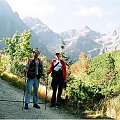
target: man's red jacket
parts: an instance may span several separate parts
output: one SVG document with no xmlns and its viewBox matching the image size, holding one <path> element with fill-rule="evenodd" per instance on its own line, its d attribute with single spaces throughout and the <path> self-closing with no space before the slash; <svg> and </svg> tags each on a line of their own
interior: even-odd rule
<svg viewBox="0 0 120 120">
<path fill-rule="evenodd" d="M 64 81 L 66 82 L 66 65 L 64 61 L 62 60 L 60 60 L 60 61 L 62 65 L 62 69 Z M 56 60 L 52 60 L 52 62 L 50 68 L 48 72 L 50 74 L 52 71 L 54 67 L 54 62 L 55 64 Z"/>
</svg>

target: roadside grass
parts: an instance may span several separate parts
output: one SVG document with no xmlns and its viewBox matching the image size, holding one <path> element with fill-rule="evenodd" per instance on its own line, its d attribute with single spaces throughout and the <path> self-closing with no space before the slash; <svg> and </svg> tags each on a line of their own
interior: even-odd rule
<svg viewBox="0 0 120 120">
<path fill-rule="evenodd" d="M 0 75 L 1 78 L 9 83 L 9 84 L 14 86 L 18 88 L 18 89 L 25 90 L 25 79 L 27 78 L 21 78 L 21 79 L 17 77 L 17 76 L 7 72 L 2 72 Z M 38 93 L 39 99 L 40 97 L 43 101 L 44 100 L 46 96 L 46 100 L 49 101 L 50 101 L 52 93 L 52 91 L 48 89 L 47 90 L 47 97 L 46 94 L 46 86 L 45 86 L 41 84 L 39 86 Z M 31 93 L 32 95 L 33 91 L 33 89 Z"/>
</svg>

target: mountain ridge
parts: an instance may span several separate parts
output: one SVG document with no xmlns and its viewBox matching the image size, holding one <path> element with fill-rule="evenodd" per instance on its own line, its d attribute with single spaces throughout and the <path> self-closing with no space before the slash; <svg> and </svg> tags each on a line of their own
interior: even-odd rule
<svg viewBox="0 0 120 120">
<path fill-rule="evenodd" d="M 0 10 L 3 10 L 1 11 L 3 12 L 0 11 L 0 39 L 2 39 L 6 37 L 12 37 L 16 32 L 20 33 L 27 29 L 30 29 L 20 18 L 18 13 L 17 12 L 13 12 L 11 8 L 7 2 L 8 1 L 0 1 Z M 48 56 L 48 58 L 51 58 L 51 54 L 47 49 L 44 44 L 40 42 L 40 37 L 39 39 L 33 30 L 32 32 L 32 36 L 30 40 L 31 46 L 34 50 L 34 48 L 38 48 L 41 52 L 43 54 Z M 0 43 L 0 49 L 2 49 L 6 46 L 2 43 Z M 44 50 L 45 49 L 43 53 L 42 49 L 43 49 L 43 45 L 44 46 Z"/>
<path fill-rule="evenodd" d="M 4 15 L 3 12 L 0 12 L 0 20 L 1 18 L 0 25 L 0 37 L 11 37 L 16 31 L 21 32 L 26 29 L 30 29 L 32 30 L 32 34 L 31 43 L 32 47 L 35 48 L 37 47 L 42 51 L 44 47 L 44 52 L 42 53 L 48 56 L 51 56 L 51 52 L 53 54 L 55 54 L 55 52 L 60 52 L 61 50 L 61 46 L 62 40 L 64 40 L 66 44 L 65 50 L 67 55 L 69 55 L 71 58 L 72 59 L 76 61 L 79 57 L 80 52 L 84 52 L 91 58 L 109 51 L 114 50 L 119 50 L 120 48 L 120 27 L 112 32 L 107 34 L 102 34 L 99 32 L 93 30 L 88 26 L 83 26 L 85 27 L 78 29 L 80 30 L 73 29 L 66 31 L 59 33 L 61 34 L 56 33 L 40 20 L 37 18 L 35 18 L 29 17 L 22 20 L 20 18 L 18 13 L 16 12 L 13 13 L 12 9 L 11 8 L 7 2 L 2 0 L 1 2 L 0 0 L 0 10 L 3 11 L 4 9 Z M 1 45 L 0 48 L 2 48 L 4 46 L 0 44 Z"/>
</svg>

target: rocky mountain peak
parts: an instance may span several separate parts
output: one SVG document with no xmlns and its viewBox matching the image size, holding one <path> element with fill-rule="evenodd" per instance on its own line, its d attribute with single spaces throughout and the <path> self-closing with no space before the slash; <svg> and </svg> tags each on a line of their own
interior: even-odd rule
<svg viewBox="0 0 120 120">
<path fill-rule="evenodd" d="M 27 17 L 23 19 L 24 23 L 36 33 L 40 34 L 38 33 L 43 32 L 45 32 L 43 33 L 51 31 L 48 26 L 41 22 L 38 18 Z"/>
<path fill-rule="evenodd" d="M 87 25 L 83 27 L 83 29 L 90 30 L 91 30 Z"/>
<path fill-rule="evenodd" d="M 9 15 L 13 14 L 13 12 L 11 8 L 7 2 L 6 0 L 0 0 L 0 16 L 11 16 Z"/>
<path fill-rule="evenodd" d="M 27 17 L 23 19 L 24 23 L 28 25 L 27 26 L 31 28 L 35 25 L 37 24 L 44 25 L 38 18 Z"/>
</svg>

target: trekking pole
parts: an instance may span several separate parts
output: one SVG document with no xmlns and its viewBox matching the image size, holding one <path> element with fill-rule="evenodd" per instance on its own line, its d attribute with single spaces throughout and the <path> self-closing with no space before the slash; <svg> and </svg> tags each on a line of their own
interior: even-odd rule
<svg viewBox="0 0 120 120">
<path fill-rule="evenodd" d="M 45 109 L 46 111 L 46 107 L 47 97 L 47 93 L 48 81 L 48 76 L 47 74 L 47 78 L 45 82 L 46 84 L 46 89 L 45 102 Z"/>
<path fill-rule="evenodd" d="M 24 92 L 23 97 L 23 101 L 22 112 L 24 108 L 25 98 L 25 94 L 26 84 L 27 74 L 26 72 L 26 77 L 23 79 L 25 79 Z"/>
</svg>

